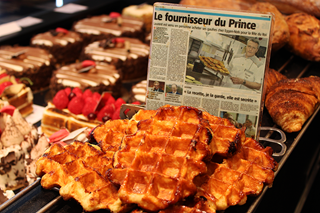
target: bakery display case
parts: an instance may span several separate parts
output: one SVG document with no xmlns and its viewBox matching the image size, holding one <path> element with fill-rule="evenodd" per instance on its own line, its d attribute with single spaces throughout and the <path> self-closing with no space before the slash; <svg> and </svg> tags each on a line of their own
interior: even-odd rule
<svg viewBox="0 0 320 213">
<path fill-rule="evenodd" d="M 258 212 L 305 212 L 308 206 L 312 190 L 318 173 L 320 150 L 320 145 L 317 141 L 318 122 L 320 121 L 319 106 L 303 126 L 300 131 L 292 133 L 286 133 L 282 135 L 277 132 L 278 127 L 273 121 L 266 108 L 264 108 L 260 138 L 260 143 L 265 146 L 271 146 L 274 151 L 273 157 L 279 164 L 272 187 L 265 186 L 261 194 L 256 197 L 250 196 L 244 205 L 238 206 L 233 206 L 223 211 L 216 211 L 222 213 L 245 212 L 249 213 Z M 45 9 L 28 5 L 30 15 L 43 19 L 42 23 L 33 26 L 27 27 L 16 33 L 9 35 L 0 37 L 0 45 L 29 45 L 30 39 L 35 35 L 59 27 L 71 29 L 74 23 L 78 20 L 95 15 L 108 14 L 111 12 L 120 12 L 125 7 L 134 4 L 138 4 L 147 3 L 152 4 L 156 1 L 118 1 L 114 0 L 102 1 L 95 0 L 87 1 L 67 1 L 64 3 L 74 3 L 87 6 L 87 10 L 72 14 L 63 14 L 52 12 L 52 8 L 54 8 L 53 1 L 39 1 L 51 9 Z M 41 179 L 38 177 L 37 181 L 21 191 L 14 197 L 0 206 L 0 212 L 18 212 L 22 211 L 31 212 L 83 212 L 82 208 L 75 200 L 64 201 L 60 195 L 57 188 L 50 190 L 46 190 L 42 188 L 40 183 Z M 311 62 L 296 55 L 284 48 L 271 53 L 270 67 L 278 71 L 289 78 L 300 78 L 312 76 L 320 76 L 319 69 L 319 62 Z M 220 85 L 225 74 L 213 69 L 207 67 L 198 59 L 200 54 L 199 50 L 203 44 L 196 41 L 191 46 L 189 53 L 190 57 L 188 58 L 187 75 L 193 77 L 192 81 L 197 81 L 211 85 Z M 45 107 L 49 98 L 49 89 L 47 88 L 33 94 L 34 98 L 34 104 L 40 105 Z M 221 56 L 220 60 L 227 62 L 232 56 L 234 52 L 230 50 L 230 45 L 218 47 L 221 52 Z M 137 79 L 137 81 L 124 83 L 125 88 L 131 88 L 133 84 L 137 83 L 142 79 Z M 19 14 L 22 18 L 27 15 L 19 10 Z M 179 3 L 179 1 L 164 1 L 171 3 Z M 104 212 L 106 211 L 100 210 L 96 212 Z"/>
</svg>

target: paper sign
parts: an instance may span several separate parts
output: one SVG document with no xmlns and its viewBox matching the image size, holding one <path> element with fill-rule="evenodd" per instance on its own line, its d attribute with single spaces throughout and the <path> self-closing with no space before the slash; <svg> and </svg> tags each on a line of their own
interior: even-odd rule
<svg viewBox="0 0 320 213">
<path fill-rule="evenodd" d="M 22 19 L 16 21 L 17 24 L 21 27 L 27 27 L 38 24 L 42 22 L 42 19 L 37 18 L 28 16 L 29 17 L 26 17 Z"/>
<path fill-rule="evenodd" d="M 239 128 L 246 127 L 246 133 L 247 137 L 257 138 L 258 130 L 263 102 L 262 96 L 263 92 L 264 73 L 269 60 L 269 49 L 270 32 L 272 24 L 272 15 L 268 14 L 219 10 L 215 9 L 160 3 L 154 3 L 154 9 L 150 60 L 148 70 L 148 83 L 146 103 L 146 109 L 155 109 L 166 104 L 190 106 L 203 109 L 215 116 L 227 118 Z"/>
<path fill-rule="evenodd" d="M 0 25 L 0 37 L 3 36 L 7 35 L 21 31 L 21 27 L 15 22 L 11 22 L 4 24 Z"/>
<path fill-rule="evenodd" d="M 89 7 L 85 6 L 72 3 L 70 3 L 66 5 L 59 8 L 55 8 L 54 11 L 57 12 L 70 14 L 85 10 Z"/>
</svg>

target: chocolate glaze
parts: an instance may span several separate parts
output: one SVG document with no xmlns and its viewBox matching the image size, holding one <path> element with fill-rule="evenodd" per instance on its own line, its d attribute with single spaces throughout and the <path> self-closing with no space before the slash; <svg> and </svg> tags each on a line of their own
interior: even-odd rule
<svg viewBox="0 0 320 213">
<path fill-rule="evenodd" d="M 37 90 L 49 86 L 49 80 L 53 70 L 54 70 L 54 57 L 45 50 L 39 48 L 18 46 L 14 47 L 9 46 L 5 46 L 0 48 L 0 67 L 6 70 L 9 75 L 14 75 L 16 78 L 27 77 L 34 83 L 31 87 L 32 90 Z"/>
<path fill-rule="evenodd" d="M 86 44 L 88 44 L 94 41 L 116 37 L 121 36 L 133 37 L 138 38 L 143 41 L 145 36 L 145 27 L 144 22 L 139 19 L 129 17 L 121 16 L 122 20 L 121 25 L 119 24 L 107 15 L 101 15 L 99 16 L 94 16 L 90 18 L 83 19 L 75 23 L 73 27 L 74 31 L 81 33 L 84 39 Z"/>
<path fill-rule="evenodd" d="M 39 34 L 35 36 L 31 40 L 31 46 L 38 47 L 48 50 L 54 57 L 58 63 L 66 64 L 75 62 L 78 58 L 81 51 L 83 47 L 83 40 L 79 34 L 75 32 L 70 31 L 67 33 L 59 32 L 52 30 L 47 32 Z"/>
<path fill-rule="evenodd" d="M 50 87 L 53 91 L 54 94 L 61 89 L 68 87 L 78 87 L 83 90 L 90 89 L 97 92 L 101 93 L 104 91 L 112 91 L 119 93 L 119 91 L 113 91 L 115 90 L 120 90 L 117 88 L 121 82 L 121 70 L 116 69 L 113 65 L 110 65 L 106 63 L 100 62 L 96 62 L 96 66 L 88 70 L 88 72 L 82 73 L 78 72 L 83 69 L 80 63 L 76 63 L 61 67 L 61 68 L 55 71 L 51 79 Z"/>
<path fill-rule="evenodd" d="M 81 37 L 78 33 L 70 31 L 67 34 L 65 33 L 53 31 L 49 31 L 47 32 L 38 34 L 31 39 L 31 44 L 34 45 L 38 44 L 42 44 L 46 46 L 60 45 L 65 46 L 69 43 L 73 43 L 77 42 L 82 41 Z M 51 33 L 54 32 L 56 33 Z"/>
<path fill-rule="evenodd" d="M 137 79 L 146 76 L 147 72 L 148 59 L 149 55 L 149 51 L 150 47 L 139 40 L 134 38 L 122 37 L 118 37 L 130 43 L 130 52 L 123 46 L 118 47 L 118 44 L 114 48 L 110 47 L 105 47 L 100 43 L 108 40 L 97 41 L 92 43 L 85 47 L 81 56 L 79 57 L 83 60 L 88 59 L 98 61 L 103 61 L 111 64 L 123 70 L 123 80 L 133 79 Z"/>
</svg>

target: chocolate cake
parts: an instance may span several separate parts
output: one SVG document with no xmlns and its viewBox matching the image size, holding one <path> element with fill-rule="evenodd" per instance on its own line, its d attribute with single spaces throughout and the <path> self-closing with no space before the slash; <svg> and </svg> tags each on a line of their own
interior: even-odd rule
<svg viewBox="0 0 320 213">
<path fill-rule="evenodd" d="M 145 103 L 146 98 L 147 86 L 147 80 L 144 80 L 132 86 L 131 91 L 131 96 L 130 101 L 132 102 L 139 101 L 141 103 Z"/>
<path fill-rule="evenodd" d="M 48 50 L 55 58 L 57 63 L 62 64 L 66 64 L 75 62 L 78 58 L 81 51 L 83 47 L 83 40 L 79 34 L 62 28 L 56 28 L 58 29 L 48 31 L 48 32 L 38 34 L 31 39 L 31 46 L 39 47 Z"/>
<path fill-rule="evenodd" d="M 121 36 L 126 37 L 130 37 L 137 38 L 144 41 L 145 35 L 145 26 L 143 21 L 139 19 L 130 17 L 121 16 L 121 14 L 113 12 L 107 15 L 94 16 L 90 18 L 83 19 L 75 23 L 73 27 L 73 30 L 80 33 L 84 39 L 85 44 L 88 44 L 98 40 L 108 39 Z"/>
<path fill-rule="evenodd" d="M 34 47 L 16 46 L 15 47 L 9 46 L 2 46 L 0 49 L 0 67 L 6 70 L 7 74 L 15 76 L 17 78 L 27 78 L 32 81 L 32 85 L 29 87 L 34 91 L 50 86 L 49 85 L 52 72 L 55 68 L 54 59 L 52 55 L 45 50 L 38 48 Z"/>
<path fill-rule="evenodd" d="M 90 44 L 83 49 L 83 52 L 80 58 L 83 60 L 87 59 L 91 60 L 100 61 L 106 62 L 122 70 L 123 72 L 123 80 L 124 82 L 137 80 L 143 78 L 145 79 L 147 75 L 147 71 L 149 52 L 149 46 L 145 44 L 139 40 L 134 38 L 123 37 L 113 38 L 115 39 L 97 41 Z"/>
<path fill-rule="evenodd" d="M 83 91 L 89 88 L 91 91 L 101 93 L 105 91 L 111 91 L 115 97 L 119 97 L 121 95 L 121 91 L 119 89 L 121 86 L 121 70 L 115 68 L 115 66 L 108 64 L 104 62 L 96 62 L 88 60 L 84 60 L 86 61 L 79 62 L 64 66 L 55 71 L 54 72 L 51 79 L 50 88 L 52 92 L 52 95 L 56 94 L 60 90 L 69 87 L 73 88 L 78 87 Z"/>
</svg>

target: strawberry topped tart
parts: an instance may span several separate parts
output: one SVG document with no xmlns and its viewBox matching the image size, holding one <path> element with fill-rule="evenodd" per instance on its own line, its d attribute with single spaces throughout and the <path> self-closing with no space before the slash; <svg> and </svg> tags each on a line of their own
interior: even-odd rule
<svg viewBox="0 0 320 213">
<path fill-rule="evenodd" d="M 73 131 L 85 127 L 93 128 L 111 119 L 120 119 L 120 111 L 121 105 L 127 103 L 121 98 L 115 99 L 112 94 L 107 92 L 100 94 L 87 89 L 84 91 L 77 87 L 72 89 L 68 87 L 59 91 L 58 91 L 52 100 L 47 106 L 44 112 L 41 124 L 41 130 L 45 135 L 49 136 L 63 128 Z M 139 104 L 137 101 L 135 104 Z"/>
</svg>

